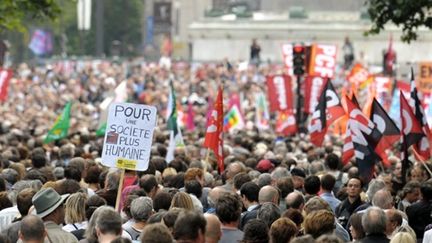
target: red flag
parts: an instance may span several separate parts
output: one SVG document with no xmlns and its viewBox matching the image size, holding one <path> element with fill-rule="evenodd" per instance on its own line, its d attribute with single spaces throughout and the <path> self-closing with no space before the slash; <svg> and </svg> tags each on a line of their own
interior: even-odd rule
<svg viewBox="0 0 432 243">
<path fill-rule="evenodd" d="M 347 98 L 346 100 L 347 104 L 347 108 L 349 116 L 349 121 L 348 121 L 352 144 L 360 175 L 366 180 L 369 181 L 372 177 L 374 169 L 375 162 L 386 156 L 386 154 L 382 151 L 377 151 L 376 149 L 378 144 L 381 139 L 382 135 L 379 131 L 376 126 L 367 116 L 363 114 L 359 107 L 352 101 Z"/>
<path fill-rule="evenodd" d="M 224 171 L 224 166 L 223 143 L 223 105 L 222 88 L 220 87 L 218 91 L 217 97 L 212 111 L 209 120 L 209 124 L 206 131 L 204 143 L 204 147 L 211 149 L 214 153 L 216 157 L 220 174 Z"/>
<path fill-rule="evenodd" d="M 388 74 L 392 74 L 393 72 L 394 65 L 396 57 L 396 54 L 394 50 L 393 49 L 393 40 L 392 35 L 390 35 L 389 42 L 388 50 L 387 50 L 385 58 L 385 68 Z"/>
<path fill-rule="evenodd" d="M 429 143 L 430 131 L 423 108 L 418 95 L 414 79 L 414 73 L 412 68 L 411 71 L 411 92 L 410 94 L 411 98 L 409 104 L 413 112 L 415 117 L 420 124 L 422 128 L 423 135 L 419 142 L 414 145 L 414 150 L 419 160 L 424 161 L 428 160 L 430 157 L 430 145 Z"/>
<path fill-rule="evenodd" d="M 375 149 L 378 154 L 384 153 L 386 150 L 390 148 L 396 143 L 400 140 L 400 130 L 384 109 L 374 97 L 372 104 L 371 109 L 370 119 L 376 124 L 377 129 L 381 132 L 382 136 L 381 140 L 380 140 Z M 386 156 L 384 158 L 382 157 L 383 161 L 386 166 L 391 166 Z"/>
<path fill-rule="evenodd" d="M 352 141 L 351 132 L 349 125 L 349 122 L 347 122 L 346 125 L 346 132 L 343 147 L 342 158 L 342 162 L 345 166 L 349 161 L 354 155 L 354 145 Z"/>
<path fill-rule="evenodd" d="M 9 69 L 4 69 L 0 68 L 0 101 L 4 102 L 7 98 L 9 85 L 10 79 L 11 79 L 13 75 L 13 71 Z"/>
<path fill-rule="evenodd" d="M 321 146 L 328 128 L 331 124 L 339 118 L 343 116 L 345 113 L 340 100 L 333 87 L 330 80 L 328 80 L 322 91 L 322 92 L 319 98 L 319 101 L 312 116 L 311 122 L 308 127 L 312 143 L 317 146 Z"/>
<path fill-rule="evenodd" d="M 293 107 L 292 100 L 291 77 L 287 75 L 278 75 L 274 76 L 267 76 L 266 81 L 267 85 L 268 95 L 270 105 L 270 112 L 290 110 Z"/>
<path fill-rule="evenodd" d="M 410 146 L 419 143 L 424 135 L 421 124 L 414 114 L 406 99 L 400 90 L 400 105 L 401 121 L 402 127 L 401 125 L 402 143 L 402 158 L 405 159 L 408 157 L 407 151 Z"/>
<path fill-rule="evenodd" d="M 275 132 L 278 134 L 283 134 L 281 135 L 287 136 L 295 134 L 297 131 L 297 126 L 294 114 L 293 114 L 292 110 L 287 110 L 285 111 L 281 111 L 277 113 L 275 128 Z"/>
<path fill-rule="evenodd" d="M 307 75 L 305 79 L 305 83 L 304 92 L 305 92 L 304 99 L 304 112 L 308 114 L 312 114 L 315 110 L 316 106 L 318 103 L 319 97 L 325 83 L 326 78 L 324 78 L 317 76 L 311 76 Z"/>
</svg>

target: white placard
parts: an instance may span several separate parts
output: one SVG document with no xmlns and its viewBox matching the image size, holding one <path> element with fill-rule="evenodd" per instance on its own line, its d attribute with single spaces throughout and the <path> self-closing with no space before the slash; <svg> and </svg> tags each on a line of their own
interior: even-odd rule
<svg viewBox="0 0 432 243">
<path fill-rule="evenodd" d="M 109 108 L 108 116 L 102 155 L 102 164 L 106 166 L 132 170 L 145 171 L 148 167 L 151 149 L 153 134 L 157 119 L 157 109 L 152 106 L 143 105 L 128 103 L 112 103 Z"/>
</svg>

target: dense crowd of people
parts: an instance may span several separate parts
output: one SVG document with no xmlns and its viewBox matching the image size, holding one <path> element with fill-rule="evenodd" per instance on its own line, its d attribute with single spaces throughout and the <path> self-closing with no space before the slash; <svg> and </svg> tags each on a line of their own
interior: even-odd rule
<svg viewBox="0 0 432 243">
<path fill-rule="evenodd" d="M 218 242 L 272 243 L 301 242 L 432 242 L 432 182 L 426 168 L 429 164 L 415 161 L 404 176 L 397 149 L 389 152 L 390 168 L 377 164 L 373 180 L 367 181 L 360 177 L 358 167 L 354 159 L 344 166 L 341 161 L 343 138 L 329 133 L 322 147 L 315 147 L 310 143 L 308 135 L 278 136 L 272 129 L 259 130 L 254 126 L 255 94 L 265 90 L 265 75 L 278 71 L 266 64 L 240 69 L 227 61 L 215 64 L 174 63 L 170 69 L 136 60 L 121 63 L 85 61 L 74 63 L 73 67 L 67 70 L 53 64 L 35 68 L 24 64 L 15 68 L 15 74 L 10 83 L 8 100 L 0 106 L 0 114 L 3 118 L 0 122 L 0 242 L 101 242 L 141 242 L 145 243 Z M 126 94 L 121 94 L 130 102 L 156 106 L 159 114 L 158 126 L 155 130 L 148 171 L 125 171 L 123 188 L 119 188 L 120 170 L 101 166 L 103 138 L 95 135 L 103 119 L 101 105 L 106 98 L 117 96 L 115 89 L 122 81 L 126 81 Z M 218 173 L 216 159 L 212 156 L 205 160 L 207 150 L 203 146 L 209 100 L 215 99 L 218 84 L 223 84 L 226 103 L 235 93 L 241 97 L 241 109 L 246 121 L 245 129 L 224 134 L 225 171 Z M 165 116 L 168 100 L 170 79 L 174 84 L 180 109 L 185 114 L 190 103 L 194 114 L 194 129 L 183 129 L 185 146 L 176 148 L 174 160 L 169 163 L 165 161 L 169 138 Z M 43 143 L 43 138 L 67 101 L 73 101 L 69 137 L 47 144 Z M 121 193 L 118 212 L 114 209 L 118 192 Z"/>
</svg>

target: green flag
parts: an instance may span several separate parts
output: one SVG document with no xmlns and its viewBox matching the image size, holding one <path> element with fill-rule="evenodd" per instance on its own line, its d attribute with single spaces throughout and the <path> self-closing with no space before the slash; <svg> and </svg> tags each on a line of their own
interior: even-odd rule
<svg viewBox="0 0 432 243">
<path fill-rule="evenodd" d="M 169 116 L 168 115 L 167 126 L 168 130 L 170 130 L 174 132 L 174 136 L 176 136 L 178 132 L 177 117 L 176 98 L 176 96 L 172 81 L 171 79 L 170 84 L 170 94 L 167 108 Z"/>
<path fill-rule="evenodd" d="M 176 147 L 182 147 L 184 146 L 184 142 L 182 136 L 180 128 L 178 126 L 177 120 L 177 116 L 176 97 L 172 81 L 170 81 L 170 92 L 167 110 L 167 127 L 169 131 L 170 129 L 170 139 L 168 148 L 166 156 L 166 160 L 168 163 L 172 161 L 174 159 L 174 155 Z"/>
<path fill-rule="evenodd" d="M 49 143 L 53 141 L 61 139 L 67 137 L 68 133 L 68 130 L 70 126 L 70 113 L 72 102 L 69 101 L 65 106 L 61 115 L 57 117 L 56 121 L 51 130 L 49 130 L 47 135 L 44 141 L 44 143 Z"/>
<path fill-rule="evenodd" d="M 103 136 L 105 135 L 107 123 L 106 122 L 102 124 L 101 124 L 97 130 L 96 131 L 96 136 L 101 137 L 99 136 Z"/>
</svg>

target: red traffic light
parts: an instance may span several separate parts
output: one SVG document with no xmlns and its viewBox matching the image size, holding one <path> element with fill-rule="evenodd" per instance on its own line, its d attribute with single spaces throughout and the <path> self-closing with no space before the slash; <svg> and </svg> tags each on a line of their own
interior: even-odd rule
<svg viewBox="0 0 432 243">
<path fill-rule="evenodd" d="M 304 47 L 301 45 L 297 45 L 293 47 L 293 52 L 296 53 L 303 53 L 304 51 Z"/>
</svg>

